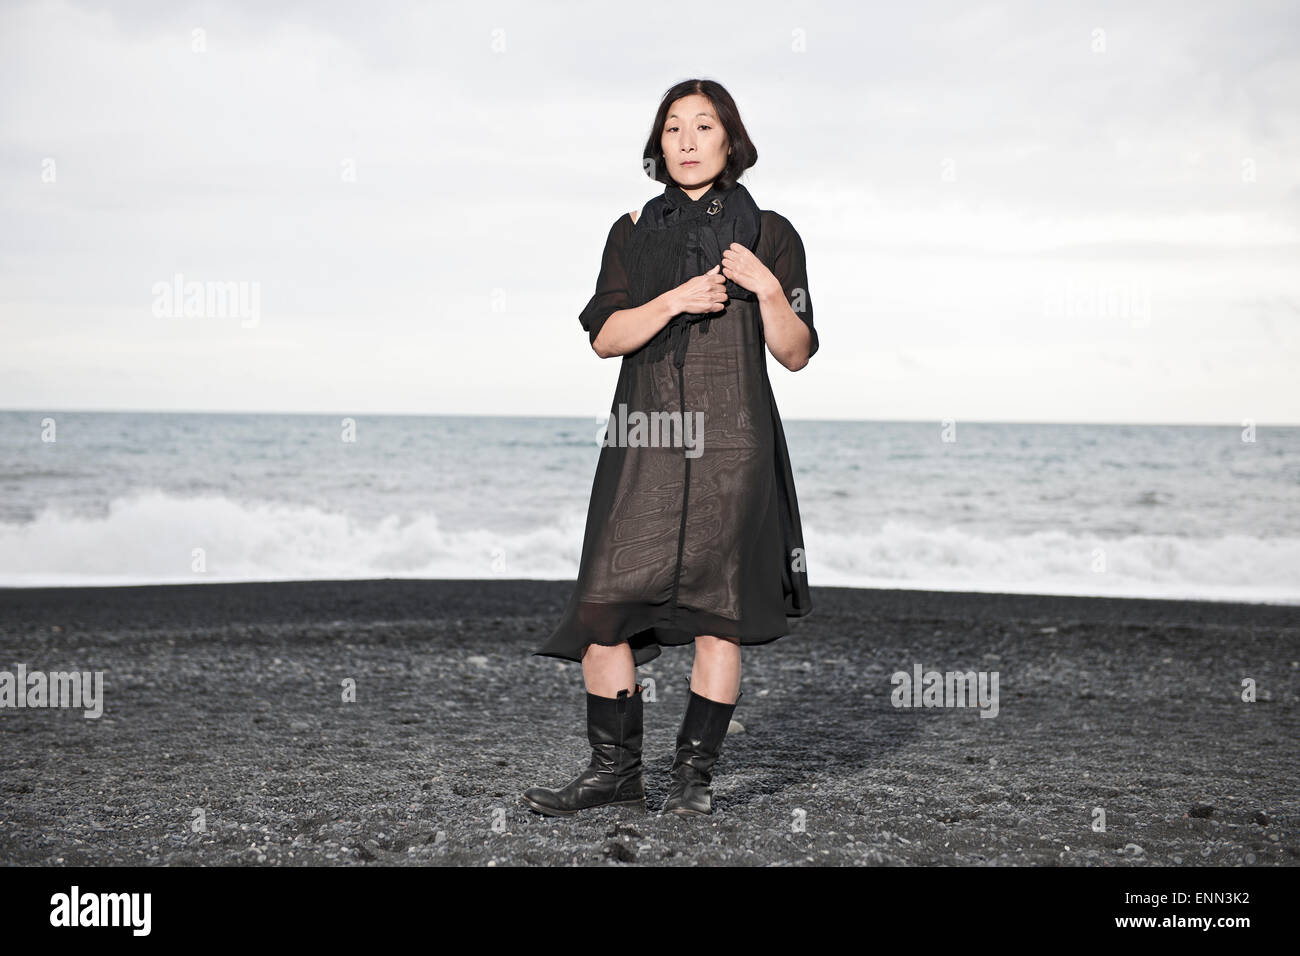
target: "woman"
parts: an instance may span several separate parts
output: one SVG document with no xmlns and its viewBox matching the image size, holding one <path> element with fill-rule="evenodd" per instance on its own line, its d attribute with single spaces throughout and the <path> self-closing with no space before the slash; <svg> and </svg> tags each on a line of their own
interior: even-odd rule
<svg viewBox="0 0 1300 956">
<path fill-rule="evenodd" d="M 579 318 L 599 357 L 623 356 L 611 414 L 593 485 L 577 584 L 559 625 L 535 655 L 582 662 L 586 688 L 588 736 L 593 752 L 587 769 L 562 789 L 528 788 L 523 803 L 544 815 L 568 815 L 590 807 L 645 803 L 641 756 L 643 706 L 634 668 L 659 655 L 661 645 L 694 644 L 694 661 L 665 810 L 684 815 L 712 813 L 711 774 L 740 694 L 740 645 L 766 644 L 788 633 L 787 618 L 811 612 L 796 497 L 782 426 L 768 381 L 764 347 L 791 372 L 803 368 L 819 346 L 812 319 L 802 242 L 790 223 L 776 212 L 759 210 L 738 177 L 758 159 L 732 98 L 716 81 L 690 79 L 670 88 L 661 102 L 643 155 L 647 172 L 666 187 L 639 212 L 622 215 L 610 228 L 595 293 Z"/>
</svg>

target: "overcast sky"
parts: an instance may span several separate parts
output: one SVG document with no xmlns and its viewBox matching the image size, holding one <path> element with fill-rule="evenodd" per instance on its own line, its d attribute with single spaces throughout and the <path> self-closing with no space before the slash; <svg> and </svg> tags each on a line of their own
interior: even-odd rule
<svg viewBox="0 0 1300 956">
<path fill-rule="evenodd" d="M 678 79 L 715 78 L 734 95 L 761 158 L 744 181 L 761 208 L 782 212 L 803 236 L 821 352 L 797 375 L 768 360 L 784 418 L 1300 423 L 1300 54 L 1300 5 L 1293 3 L 690 3 L 687 21 L 641 4 L 245 2 L 4 3 L 0 20 L 0 407 L 449 413 L 600 416 L 608 411 L 619 361 L 596 358 L 576 318 L 592 293 L 609 225 L 663 189 L 642 174 L 639 155 L 660 95 Z M 179 273 L 186 281 L 245 284 L 257 317 L 159 315 L 160 287 Z"/>
</svg>

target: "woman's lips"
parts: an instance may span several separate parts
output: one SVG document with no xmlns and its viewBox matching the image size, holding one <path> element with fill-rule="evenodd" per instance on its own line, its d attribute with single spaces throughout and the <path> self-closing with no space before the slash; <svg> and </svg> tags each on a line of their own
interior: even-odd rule
<svg viewBox="0 0 1300 956">
<path fill-rule="evenodd" d="M 691 166 L 698 165 L 698 161 L 686 161 L 681 164 L 684 166 Z"/>
</svg>

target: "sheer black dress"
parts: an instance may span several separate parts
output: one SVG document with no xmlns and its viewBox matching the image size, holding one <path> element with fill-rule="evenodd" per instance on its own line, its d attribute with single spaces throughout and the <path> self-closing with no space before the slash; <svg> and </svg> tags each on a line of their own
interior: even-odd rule
<svg viewBox="0 0 1300 956">
<path fill-rule="evenodd" d="M 689 414 L 704 427 L 695 447 L 606 443 L 600 453 L 592 489 L 577 582 L 558 627 L 533 655 L 580 661 L 587 644 L 613 645 L 628 641 L 637 666 L 659 656 L 662 645 L 685 645 L 701 634 L 737 638 L 742 645 L 765 644 L 789 633 L 788 618 L 800 618 L 811 611 L 800 519 L 786 440 L 767 373 L 766 352 L 759 302 L 733 298 L 709 321 L 706 333 L 691 325 L 681 368 L 671 352 L 651 363 L 623 360 L 611 410 L 613 420 L 632 411 Z M 810 327 L 812 352 L 818 350 L 802 240 L 787 219 L 775 212 L 763 210 L 755 255 L 777 277 L 793 310 Z M 626 213 L 609 230 L 596 290 L 579 318 L 592 343 L 611 313 L 641 305 L 630 301 L 626 247 L 636 225 Z"/>
</svg>

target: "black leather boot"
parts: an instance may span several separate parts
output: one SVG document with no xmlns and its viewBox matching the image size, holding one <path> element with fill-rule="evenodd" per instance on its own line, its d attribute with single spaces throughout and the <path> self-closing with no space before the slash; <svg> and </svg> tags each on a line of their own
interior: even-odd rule
<svg viewBox="0 0 1300 956">
<path fill-rule="evenodd" d="M 661 810 L 684 816 L 706 815 L 713 813 L 711 784 L 713 767 L 718 757 L 736 706 L 743 693 L 738 694 L 736 703 L 726 704 L 711 700 L 689 690 L 689 699 L 677 739 L 677 749 L 671 772 L 672 785 Z"/>
<path fill-rule="evenodd" d="M 522 800 L 530 809 L 548 816 L 571 815 L 585 809 L 603 806 L 645 805 L 645 792 L 641 758 L 643 731 L 643 714 L 642 685 L 636 684 L 632 694 L 623 688 L 614 699 L 586 694 L 588 738 L 592 747 L 592 757 L 587 769 L 568 784 L 557 790 L 533 786 L 523 793 Z"/>
</svg>

